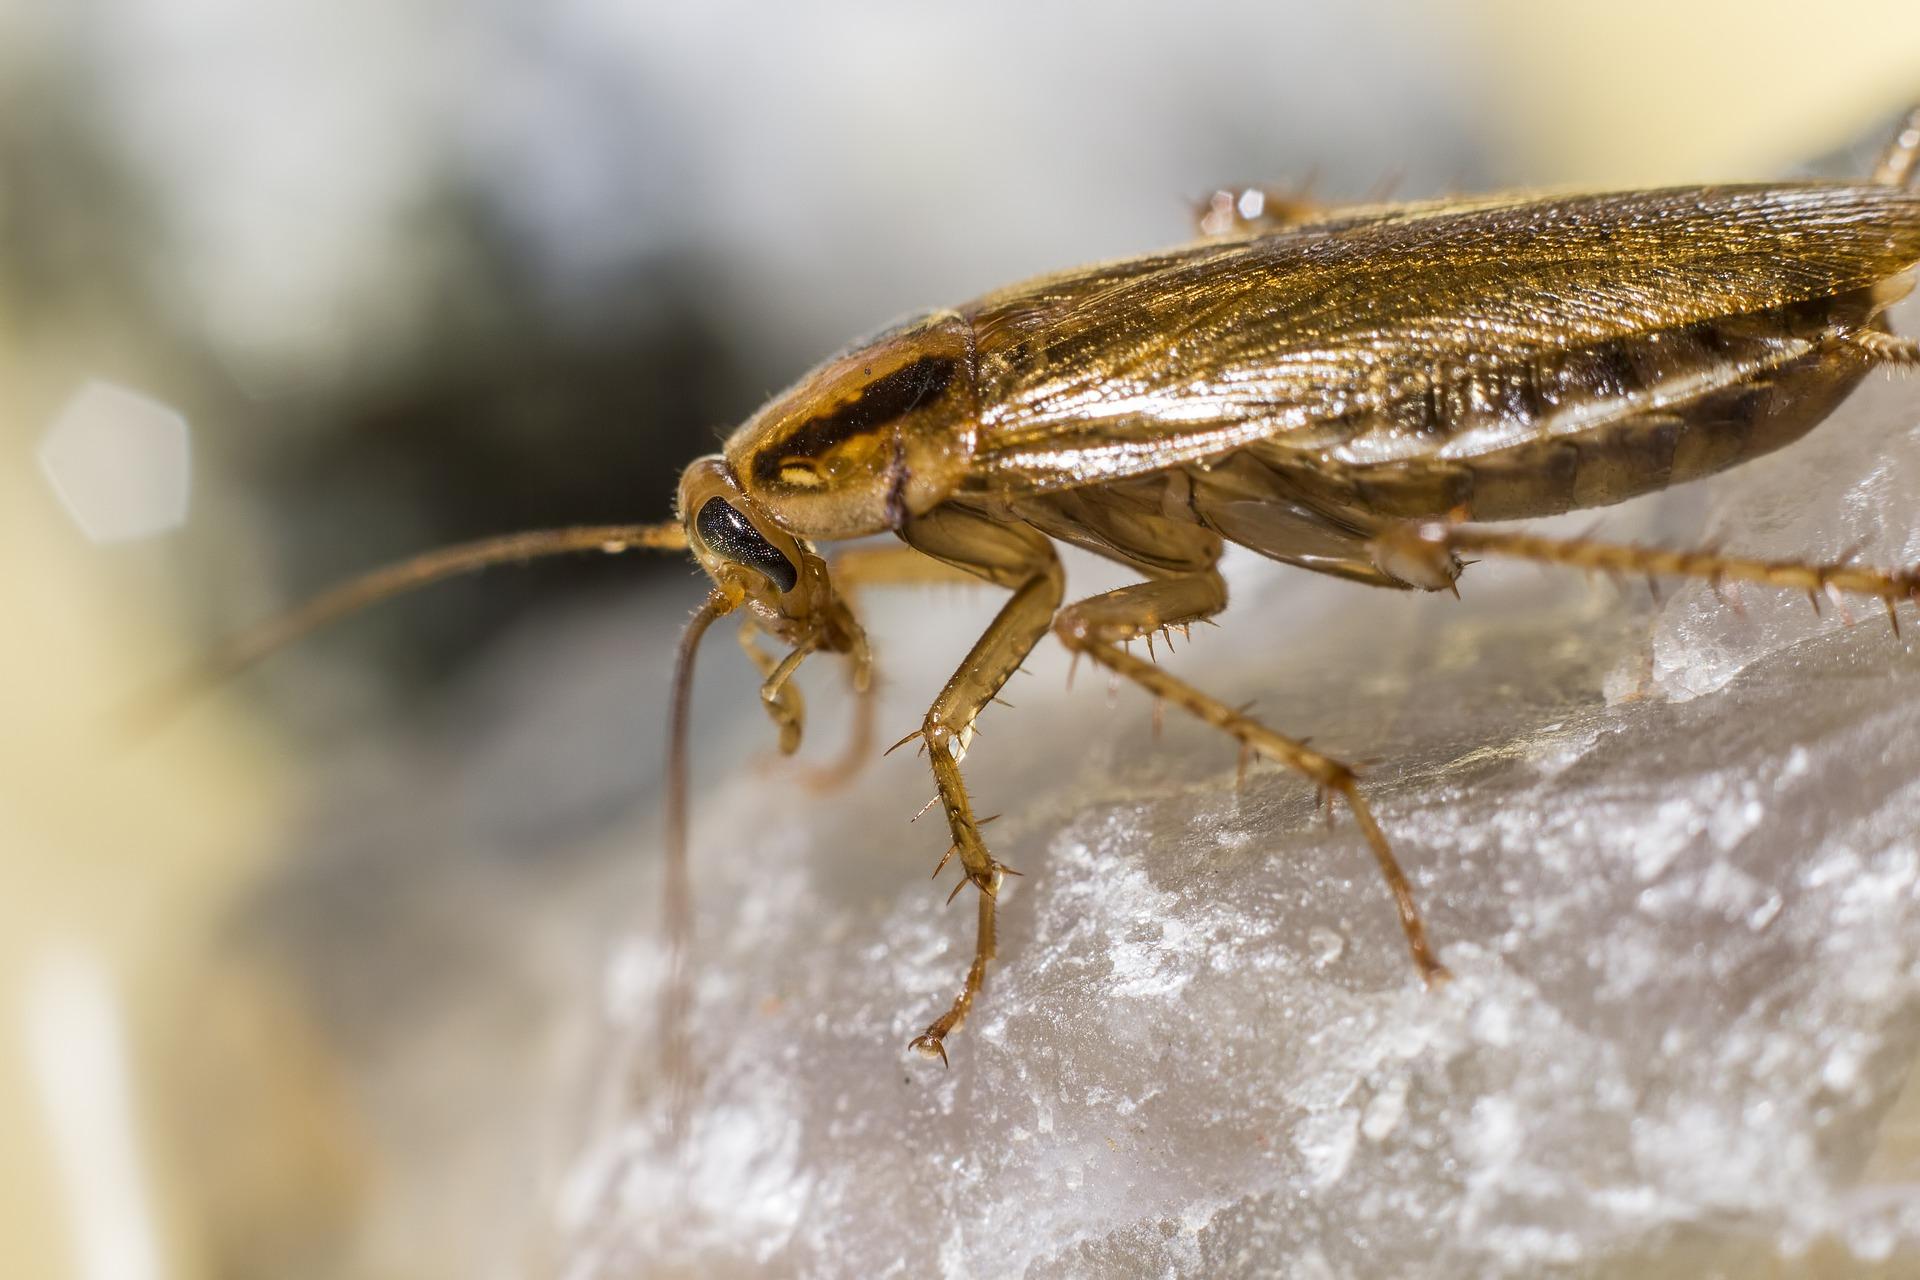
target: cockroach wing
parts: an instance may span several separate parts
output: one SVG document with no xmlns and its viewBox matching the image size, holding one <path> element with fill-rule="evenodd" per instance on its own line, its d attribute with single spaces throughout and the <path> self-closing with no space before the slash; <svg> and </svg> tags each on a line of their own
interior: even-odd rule
<svg viewBox="0 0 1920 1280">
<path fill-rule="evenodd" d="M 1065 273 L 992 294 L 961 310 L 973 322 L 979 423 L 971 487 L 1011 495 L 1098 484 L 1223 457 L 1245 448 L 1348 463 L 1417 459 L 1464 446 L 1466 416 L 1442 411 L 1449 398 L 1472 401 L 1505 425 L 1485 447 L 1506 447 L 1541 429 L 1555 407 L 1540 374 L 1549 363 L 1595 352 L 1616 362 L 1654 334 L 1686 337 L 1696 365 L 1678 372 L 1693 395 L 1753 374 L 1767 362 L 1701 358 L 1740 317 L 1756 317 L 1757 341 L 1778 342 L 1777 362 L 1806 354 L 1814 335 L 1792 331 L 1793 307 L 1847 299 L 1861 324 L 1903 290 L 1897 279 L 1920 261 L 1920 193 L 1885 187 L 1804 184 L 1686 188 L 1629 193 L 1371 208 L 1267 237 L 1211 244 Z M 1814 305 L 1808 323 L 1826 323 L 1830 312 Z"/>
</svg>

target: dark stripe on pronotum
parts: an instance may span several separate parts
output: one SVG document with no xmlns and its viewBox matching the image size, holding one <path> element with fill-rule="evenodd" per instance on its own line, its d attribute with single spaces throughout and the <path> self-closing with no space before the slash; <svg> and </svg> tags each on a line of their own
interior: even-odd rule
<svg viewBox="0 0 1920 1280">
<path fill-rule="evenodd" d="M 852 438 L 882 430 L 946 389 L 953 379 L 958 363 L 950 357 L 924 356 L 869 383 L 857 397 L 827 413 L 810 418 L 770 447 L 759 451 L 752 464 L 755 479 L 768 483 L 777 480 L 782 466 L 790 460 L 818 458 Z"/>
</svg>

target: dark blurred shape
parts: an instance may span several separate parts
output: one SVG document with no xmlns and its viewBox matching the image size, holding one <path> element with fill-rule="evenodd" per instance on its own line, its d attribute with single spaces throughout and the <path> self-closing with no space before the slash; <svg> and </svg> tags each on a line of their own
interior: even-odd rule
<svg viewBox="0 0 1920 1280">
<path fill-rule="evenodd" d="M 288 525 L 309 535 L 288 540 L 286 578 L 296 596 L 374 564 L 447 542 L 519 529 L 670 518 L 679 471 L 694 454 L 711 450 L 718 428 L 743 412 L 737 354 L 702 301 L 698 261 L 636 261 L 597 298 L 572 300 L 564 311 L 546 301 L 511 239 L 483 232 L 467 240 L 490 306 L 439 317 L 429 328 L 441 337 L 400 375 L 297 407 L 304 416 L 325 413 L 337 423 L 332 430 L 293 433 L 291 445 L 261 452 L 247 478 Z M 587 557 L 435 588 L 431 607 L 412 601 L 392 627 L 408 636 L 388 657 L 394 668 L 424 681 L 445 673 L 511 619 L 563 594 L 594 584 L 614 591 L 647 575 L 682 571 L 674 559 L 642 556 L 618 566 Z"/>
<path fill-rule="evenodd" d="M 231 497 L 199 502 L 177 556 L 214 633 L 243 619 L 237 599 L 257 608 L 261 594 L 236 588 L 232 566 L 264 560 L 275 564 L 272 597 L 291 601 L 350 573 L 439 544 L 496 532 L 585 522 L 666 518 L 680 467 L 753 405 L 737 352 L 711 299 L 715 268 L 697 252 L 663 252 L 619 263 L 586 288 L 554 291 L 535 256 L 480 186 L 448 173 L 427 212 L 440 254 L 459 263 L 459 292 L 432 300 L 400 361 L 304 382 L 295 394 L 254 395 L 153 296 L 156 209 L 75 98 L 48 85 L 11 85 L 11 97 L 33 108 L 0 113 L 0 177 L 10 201 L 0 239 L 0 283 L 27 341 L 62 348 L 90 375 L 98 365 L 187 409 L 203 456 L 197 480 L 241 495 L 258 528 L 235 528 Z M 590 583 L 611 588 L 667 569 L 651 559 L 610 568 L 585 559 L 448 587 L 316 645 L 345 645 L 412 682 L 441 680 L 510 619 Z M 227 541 L 262 540 L 266 554 L 240 557 Z M 405 635 L 390 646 L 367 638 Z"/>
</svg>

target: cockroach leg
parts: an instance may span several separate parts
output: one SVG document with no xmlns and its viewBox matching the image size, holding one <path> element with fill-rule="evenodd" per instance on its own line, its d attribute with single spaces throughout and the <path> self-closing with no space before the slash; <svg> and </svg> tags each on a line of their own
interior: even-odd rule
<svg viewBox="0 0 1920 1280">
<path fill-rule="evenodd" d="M 959 766 L 976 718 L 1047 631 L 1062 598 L 1065 581 L 1050 540 L 1028 526 L 999 523 L 961 507 L 948 507 L 910 521 L 901 533 L 909 544 L 947 564 L 1014 591 L 927 711 L 919 736 L 925 745 L 964 878 L 978 889 L 981 901 L 976 952 L 961 991 L 949 1009 L 912 1042 L 913 1049 L 945 1060 L 944 1038 L 962 1023 L 981 987 L 993 948 L 993 900 L 1006 869 L 992 857 L 981 837 Z"/>
<path fill-rule="evenodd" d="M 1706 551 L 1682 551 L 1581 539 L 1555 539 L 1522 532 L 1454 525 L 1441 520 L 1401 524 L 1384 532 L 1376 542 L 1391 539 L 1398 554 L 1444 556 L 1464 550 L 1592 571 L 1704 580 L 1713 585 L 1748 582 L 1806 593 L 1818 609 L 1820 595 L 1840 593 L 1879 599 L 1890 608 L 1902 600 L 1920 599 L 1920 570 L 1881 570 L 1854 564 L 1850 558 L 1835 561 L 1775 560 L 1732 556 Z"/>
<path fill-rule="evenodd" d="M 1901 127 L 1880 156 L 1872 175 L 1872 181 L 1877 184 L 1897 187 L 1906 185 L 1920 175 L 1920 108 L 1915 108 L 1904 120 Z"/>
<path fill-rule="evenodd" d="M 910 1043 L 911 1048 L 929 1056 L 936 1056 L 948 1066 L 948 1056 L 944 1046 L 944 1038 L 960 1026 L 984 983 L 987 966 L 995 951 L 995 921 L 997 877 L 992 891 L 984 891 L 978 895 L 978 917 L 975 953 L 959 995 L 947 1011 L 938 1018 Z"/>
<path fill-rule="evenodd" d="M 1865 329 L 1856 328 L 1842 331 L 1835 336 L 1837 341 L 1876 363 L 1890 365 L 1920 367 L 1920 340 L 1896 335 L 1877 329 Z"/>
<path fill-rule="evenodd" d="M 1325 207 L 1310 199 L 1313 181 L 1312 176 L 1294 188 L 1254 187 L 1221 188 L 1212 193 L 1195 207 L 1195 231 L 1200 237 L 1208 239 L 1230 239 L 1263 235 L 1308 222 L 1325 212 Z"/>
<path fill-rule="evenodd" d="M 799 779 L 803 785 L 817 792 L 833 792 L 853 780 L 874 754 L 875 720 L 877 697 L 870 666 L 863 668 L 856 662 L 849 662 L 849 675 L 853 693 L 850 732 L 837 758 L 825 764 L 801 766 Z"/>
<path fill-rule="evenodd" d="M 1339 793 L 1352 811 L 1394 899 L 1407 945 L 1424 981 L 1431 987 L 1447 979 L 1449 973 L 1432 952 L 1407 879 L 1358 789 L 1353 769 L 1269 728 L 1119 647 L 1116 641 L 1143 628 L 1194 621 L 1225 609 L 1226 589 L 1217 571 L 1209 571 L 1132 585 L 1076 603 L 1061 611 L 1053 627 L 1062 643 L 1228 734 L 1241 744 L 1242 760 L 1251 752 L 1304 775 L 1327 794 Z"/>
<path fill-rule="evenodd" d="M 779 733 L 779 748 L 782 754 L 792 755 L 798 748 L 802 738 L 804 723 L 804 701 L 800 691 L 791 681 L 792 674 L 816 645 L 811 641 L 798 646 L 783 659 L 775 657 L 757 642 L 758 629 L 750 618 L 743 619 L 737 633 L 740 645 L 762 676 L 761 700 Z"/>
<path fill-rule="evenodd" d="M 830 561 L 830 576 L 837 591 L 851 603 L 864 588 L 877 586 L 978 585 L 979 576 L 933 558 L 906 543 L 895 542 L 858 546 L 841 552 Z"/>
<path fill-rule="evenodd" d="M 843 601 L 857 614 L 859 594 L 863 588 L 877 586 L 953 584 L 977 585 L 978 579 L 898 542 L 850 548 L 832 558 L 829 575 Z M 874 754 L 876 699 L 870 652 L 863 648 L 849 656 L 848 673 L 854 695 L 851 729 L 846 743 L 837 760 L 801 769 L 802 784 L 819 791 L 837 790 L 856 776 Z"/>
</svg>

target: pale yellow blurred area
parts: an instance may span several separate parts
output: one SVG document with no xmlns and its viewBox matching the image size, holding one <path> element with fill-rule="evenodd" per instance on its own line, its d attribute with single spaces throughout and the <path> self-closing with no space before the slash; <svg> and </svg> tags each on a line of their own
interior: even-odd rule
<svg viewBox="0 0 1920 1280">
<path fill-rule="evenodd" d="M 263 1274 L 361 1274 L 325 1268 L 331 1243 L 350 1238 L 382 1175 L 329 1051 L 288 989 L 220 940 L 230 906 L 274 866 L 296 787 L 269 727 L 249 721 L 238 704 L 201 707 L 155 739 L 133 744 L 111 732 L 118 701 L 187 661 L 192 647 L 143 548 L 94 547 L 66 517 L 29 463 L 37 436 L 92 368 L 61 349 L 23 347 L 0 294 L 0 444 L 12 454 L 0 471 L 0 635 L 0 1276 L 123 1280 Z M 1457 4 L 1457 34 L 1513 172 L 1543 183 L 1618 186 L 1762 176 L 1847 141 L 1920 95 L 1920 3 L 1541 3 L 1531 0 Z M 0 0 L 0 73 L 18 9 Z M 1894 1128 L 1911 1147 L 1919 1101 Z M 136 371 L 146 354 L 130 346 L 113 353 Z"/>
<path fill-rule="evenodd" d="M 1920 100 L 1920 6 L 1908 0 L 1868 0 L 1812 5 L 1785 0 L 1618 0 L 1607 3 L 1541 3 L 1536 0 L 1487 0 L 1459 7 L 1463 31 L 1484 62 L 1479 88 L 1491 101 L 1493 126 L 1506 132 L 1515 170 L 1544 185 L 1630 187 L 1741 179 L 1759 180 L 1862 135 L 1909 101 Z"/>
<path fill-rule="evenodd" d="M 363 1171 L 352 1119 L 342 1107 L 325 1050 L 273 975 L 232 964 L 217 938 L 234 895 L 262 873 L 290 794 L 273 742 L 218 705 L 200 707 L 150 737 L 129 734 L 115 715 L 147 683 L 177 670 L 188 656 L 143 546 L 96 547 L 70 522 L 29 461 L 38 434 L 83 375 L 60 350 L 24 346 L 0 297 L 0 443 L 14 456 L 0 471 L 0 822 L 0 1273 L 10 1277 L 84 1277 L 117 1280 L 233 1273 L 234 1259 L 256 1249 L 245 1237 L 308 1227 L 317 1235 L 343 1236 Z M 261 1243 L 284 1251 L 286 1237 Z"/>
</svg>

